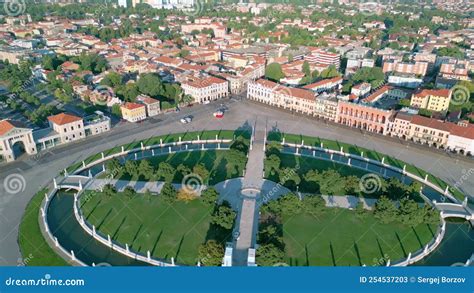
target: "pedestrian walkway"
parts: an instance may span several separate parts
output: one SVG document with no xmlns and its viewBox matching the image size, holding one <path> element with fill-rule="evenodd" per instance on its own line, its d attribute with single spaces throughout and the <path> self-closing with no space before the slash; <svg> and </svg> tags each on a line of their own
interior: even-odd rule
<svg viewBox="0 0 474 293">
<path fill-rule="evenodd" d="M 257 118 L 253 134 L 253 140 L 248 159 L 246 169 L 246 173 L 242 182 L 241 198 L 243 197 L 241 208 L 237 218 L 238 225 L 235 230 L 235 235 L 238 235 L 234 248 L 233 255 L 233 266 L 247 266 L 248 250 L 255 247 L 256 241 L 256 236 L 258 228 L 258 217 L 257 198 L 260 194 L 264 183 L 263 175 L 265 154 L 264 150 L 265 136 L 265 129 L 262 121 Z"/>
</svg>

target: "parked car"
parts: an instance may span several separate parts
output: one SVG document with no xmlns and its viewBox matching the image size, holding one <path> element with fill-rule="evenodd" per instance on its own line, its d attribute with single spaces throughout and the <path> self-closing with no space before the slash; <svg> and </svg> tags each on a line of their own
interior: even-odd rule
<svg viewBox="0 0 474 293">
<path fill-rule="evenodd" d="M 191 116 L 187 116 L 185 117 L 184 117 L 180 119 L 181 123 L 186 124 L 190 123 L 192 121 L 192 117 Z"/>
<path fill-rule="evenodd" d="M 224 116 L 224 112 L 219 110 L 215 112 L 214 111 L 213 116 L 216 118 L 223 118 Z"/>
</svg>

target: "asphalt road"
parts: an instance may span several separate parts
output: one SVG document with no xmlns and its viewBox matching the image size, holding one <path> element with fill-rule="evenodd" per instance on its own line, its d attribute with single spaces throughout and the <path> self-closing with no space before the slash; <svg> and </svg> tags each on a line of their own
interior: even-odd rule
<svg viewBox="0 0 474 293">
<path fill-rule="evenodd" d="M 18 161 L 4 165 L 0 165 L 0 265 L 17 265 L 20 254 L 17 242 L 18 236 L 18 226 L 26 206 L 34 194 L 62 170 L 77 161 L 81 161 L 90 155 L 100 152 L 115 146 L 154 136 L 180 132 L 204 130 L 235 129 L 241 127 L 249 127 L 254 124 L 256 117 L 266 122 L 269 130 L 273 128 L 286 132 L 334 139 L 372 149 L 414 164 L 454 185 L 459 186 L 461 190 L 470 195 L 474 195 L 474 160 L 459 158 L 425 148 L 406 146 L 403 142 L 378 136 L 364 135 L 361 131 L 324 123 L 308 117 L 296 115 L 247 101 L 224 100 L 206 105 L 200 105 L 188 108 L 183 108 L 181 112 L 162 115 L 138 124 L 121 123 L 109 132 L 77 142 L 61 146 L 33 157 L 25 157 Z M 20 185 L 20 191 L 13 194 L 6 191 L 5 186 L 7 176 L 11 176 L 18 173 L 24 180 Z M 219 107 L 221 103 L 225 103 L 228 108 L 223 119 L 212 118 L 212 113 Z M 180 124 L 179 119 L 187 115 L 195 116 L 191 124 Z"/>
</svg>

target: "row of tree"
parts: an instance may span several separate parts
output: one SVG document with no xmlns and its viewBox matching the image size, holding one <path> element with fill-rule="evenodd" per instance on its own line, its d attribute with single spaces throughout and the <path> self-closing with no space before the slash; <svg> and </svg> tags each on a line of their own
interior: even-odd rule
<svg viewBox="0 0 474 293">
<path fill-rule="evenodd" d="M 427 204 L 421 205 L 413 200 L 408 198 L 404 198 L 399 201 L 398 208 L 394 201 L 385 196 L 381 196 L 376 202 L 373 213 L 375 217 L 385 224 L 396 221 L 398 221 L 405 225 L 416 226 L 423 223 L 430 224 L 435 224 L 439 223 L 439 211 Z"/>
<path fill-rule="evenodd" d="M 279 156 L 275 154 L 271 154 L 266 160 L 266 167 L 270 170 L 268 178 L 275 182 L 279 182 L 283 185 L 291 190 L 298 190 L 304 192 L 328 195 L 356 195 L 376 197 L 385 195 L 392 199 L 397 200 L 406 197 L 419 199 L 420 183 L 413 181 L 409 186 L 392 176 L 389 180 L 379 177 L 374 183 L 375 185 L 370 188 L 364 188 L 364 183 L 361 178 L 354 175 L 344 176 L 337 170 L 331 169 L 319 171 L 315 169 L 310 169 L 305 174 L 301 168 L 297 166 L 293 168 L 289 167 L 283 167 Z"/>
</svg>

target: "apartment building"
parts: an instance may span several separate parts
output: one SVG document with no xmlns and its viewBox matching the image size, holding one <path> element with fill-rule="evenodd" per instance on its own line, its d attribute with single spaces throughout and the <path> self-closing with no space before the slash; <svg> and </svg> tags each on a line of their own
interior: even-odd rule
<svg viewBox="0 0 474 293">
<path fill-rule="evenodd" d="M 338 99 L 333 94 L 329 94 L 323 93 L 323 94 L 316 96 L 314 109 L 313 116 L 325 119 L 331 121 L 337 121 L 338 105 Z"/>
<path fill-rule="evenodd" d="M 464 121 L 454 125 L 450 129 L 450 134 L 448 138 L 447 144 L 447 148 L 452 151 L 464 154 L 465 155 L 474 155 L 474 125 Z"/>
<path fill-rule="evenodd" d="M 319 95 L 307 89 L 287 87 L 271 81 L 262 79 L 252 82 L 248 83 L 247 98 L 256 101 L 273 106 L 282 108 L 296 112 L 333 121 L 336 121 L 337 117 L 337 113 L 338 101 L 334 94 L 330 94 L 324 93 Z"/>
<path fill-rule="evenodd" d="M 474 155 L 474 126 L 465 121 L 456 124 L 449 122 L 444 122 L 433 118 L 429 118 L 417 115 L 399 112 L 393 118 L 390 124 L 390 135 L 420 143 L 439 148 L 444 148 L 449 150 L 467 155 Z"/>
<path fill-rule="evenodd" d="M 275 97 L 277 105 L 285 109 L 293 111 L 299 113 L 309 115 L 313 115 L 315 107 L 315 95 L 313 92 L 303 89 L 280 86 L 275 89 Z"/>
<path fill-rule="evenodd" d="M 333 65 L 334 66 L 338 69 L 340 68 L 340 63 L 341 55 L 338 53 L 332 53 L 322 49 L 317 49 L 313 51 L 312 51 L 309 55 L 305 56 L 305 60 L 309 61 L 308 62 L 321 64 L 329 66 Z"/>
<path fill-rule="evenodd" d="M 161 112 L 160 101 L 152 98 L 146 95 L 138 95 L 136 99 L 137 102 L 142 104 L 145 105 L 146 109 L 146 113 L 148 117 L 152 117 L 157 115 Z"/>
<path fill-rule="evenodd" d="M 226 97 L 229 95 L 229 88 L 228 81 L 223 79 L 218 78 L 213 76 L 207 76 L 205 77 L 188 77 L 186 80 L 182 81 L 181 86 L 185 94 L 189 95 L 193 97 L 196 103 L 205 103 Z"/>
<path fill-rule="evenodd" d="M 325 79 L 305 86 L 302 88 L 306 89 L 319 93 L 326 91 L 337 90 L 335 89 L 340 89 L 341 85 L 342 85 L 343 79 L 342 77 L 333 77 L 335 78 Z"/>
<path fill-rule="evenodd" d="M 449 135 L 450 131 L 450 123 L 446 123 L 438 120 L 418 115 L 414 115 L 411 120 L 407 138 L 419 143 L 423 144 L 427 144 L 431 147 L 432 146 L 439 148 L 446 148 Z"/>
<path fill-rule="evenodd" d="M 147 115 L 146 110 L 146 106 L 142 104 L 136 103 L 127 102 L 121 106 L 121 108 L 122 118 L 130 122 L 138 122 L 146 119 Z"/>
<path fill-rule="evenodd" d="M 50 128 L 54 130 L 55 132 L 59 134 L 60 142 L 64 143 L 81 139 L 85 137 L 84 122 L 82 118 L 69 114 L 65 113 L 59 113 L 61 114 L 54 115 L 47 118 L 49 122 Z"/>
<path fill-rule="evenodd" d="M 259 79 L 255 81 L 248 83 L 247 94 L 247 98 L 258 102 L 274 106 L 279 106 L 275 97 L 275 91 L 278 87 L 282 87 L 282 86 L 274 82 L 267 80 L 263 79 Z"/>
<path fill-rule="evenodd" d="M 370 83 L 364 82 L 351 87 L 351 94 L 355 95 L 357 97 L 363 97 L 370 93 L 370 92 L 372 88 Z"/>
<path fill-rule="evenodd" d="M 383 63 L 383 71 L 384 73 L 391 72 L 413 75 L 421 76 L 425 76 L 427 72 L 428 68 L 428 62 L 420 62 L 422 61 L 414 62 L 400 62 L 397 60 L 391 59 L 393 60 L 388 60 Z"/>
<path fill-rule="evenodd" d="M 430 111 L 441 112 L 445 112 L 448 110 L 451 99 L 451 91 L 447 89 L 436 89 L 432 90 L 428 89 L 424 89 L 412 95 L 410 105 L 413 107 L 421 109 L 426 109 Z"/>
<path fill-rule="evenodd" d="M 338 106 L 337 122 L 345 125 L 376 133 L 384 134 L 384 135 L 388 133 L 389 120 L 393 114 L 393 111 L 384 110 L 361 104 L 354 103 L 343 101 L 339 101 Z"/>
</svg>

